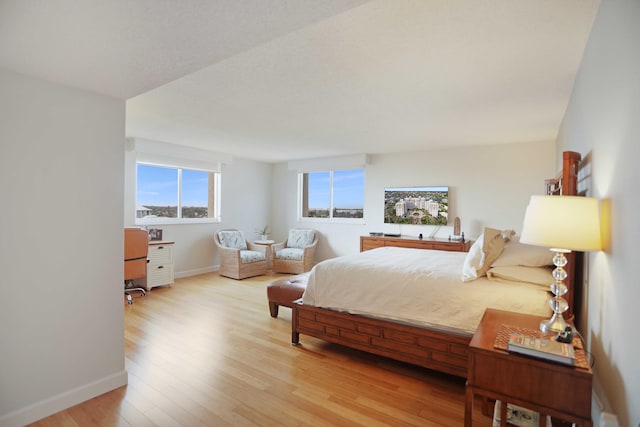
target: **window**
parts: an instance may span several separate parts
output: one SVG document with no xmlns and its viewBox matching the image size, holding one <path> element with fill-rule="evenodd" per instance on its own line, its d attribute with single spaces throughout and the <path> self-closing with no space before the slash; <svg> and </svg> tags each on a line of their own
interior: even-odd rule
<svg viewBox="0 0 640 427">
<path fill-rule="evenodd" d="M 301 207 L 300 207 L 301 218 L 352 219 L 363 219 L 364 189 L 364 169 L 355 169 L 353 170 L 345 170 L 299 173 Z"/>
<path fill-rule="evenodd" d="M 186 222 L 205 222 L 219 220 L 219 203 L 220 173 L 214 172 L 142 163 L 138 162 L 136 166 L 136 223 L 143 224 Z"/>
</svg>

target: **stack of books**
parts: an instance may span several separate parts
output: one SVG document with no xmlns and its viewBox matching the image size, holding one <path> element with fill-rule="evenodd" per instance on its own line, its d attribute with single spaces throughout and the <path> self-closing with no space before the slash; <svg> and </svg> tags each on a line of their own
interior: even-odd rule
<svg viewBox="0 0 640 427">
<path fill-rule="evenodd" d="M 529 336 L 521 334 L 511 334 L 509 339 L 508 350 L 517 353 L 540 358 L 555 362 L 571 365 L 573 365 L 575 360 L 574 348 L 571 344 L 555 341 L 555 337 L 549 338 L 541 338 Z"/>
</svg>

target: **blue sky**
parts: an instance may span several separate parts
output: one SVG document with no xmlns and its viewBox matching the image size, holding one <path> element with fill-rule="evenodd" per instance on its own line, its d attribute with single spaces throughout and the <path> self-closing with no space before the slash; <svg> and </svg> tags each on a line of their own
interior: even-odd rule
<svg viewBox="0 0 640 427">
<path fill-rule="evenodd" d="M 178 176 L 177 169 L 143 164 L 137 164 L 137 184 L 136 205 L 171 206 L 177 205 L 178 189 Z M 339 208 L 363 208 L 364 198 L 364 170 L 334 171 L 334 207 Z M 182 170 L 182 206 L 208 206 L 208 172 L 189 170 Z M 319 172 L 317 173 L 309 173 L 309 208 L 329 208 L 329 172 Z"/>
<path fill-rule="evenodd" d="M 363 208 L 364 200 L 364 170 L 356 170 L 334 171 L 334 207 L 339 208 Z M 329 198 L 330 193 L 329 172 L 317 172 L 313 173 L 309 173 L 309 208 L 328 208 L 330 203 Z"/>
<path fill-rule="evenodd" d="M 137 164 L 137 183 L 138 181 L 136 200 L 137 205 L 173 206 L 177 205 L 178 191 L 178 176 L 177 169 L 140 164 Z M 189 170 L 183 170 L 182 175 L 182 206 L 193 206 L 208 207 L 208 172 Z"/>
</svg>

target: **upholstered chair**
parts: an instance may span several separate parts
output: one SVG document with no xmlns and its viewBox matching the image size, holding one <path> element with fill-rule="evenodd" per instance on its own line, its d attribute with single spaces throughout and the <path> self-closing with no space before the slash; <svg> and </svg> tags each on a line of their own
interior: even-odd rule
<svg viewBox="0 0 640 427">
<path fill-rule="evenodd" d="M 246 241 L 241 231 L 234 229 L 224 229 L 214 233 L 214 240 L 219 252 L 220 262 L 219 275 L 229 277 L 235 279 L 240 279 L 267 274 L 267 269 L 266 246 L 257 245 Z"/>
<path fill-rule="evenodd" d="M 283 242 L 274 244 L 272 248 L 272 266 L 273 272 L 298 274 L 309 271 L 314 267 L 315 252 L 318 239 L 318 234 L 315 230 L 309 229 L 290 229 L 287 240 Z"/>
</svg>

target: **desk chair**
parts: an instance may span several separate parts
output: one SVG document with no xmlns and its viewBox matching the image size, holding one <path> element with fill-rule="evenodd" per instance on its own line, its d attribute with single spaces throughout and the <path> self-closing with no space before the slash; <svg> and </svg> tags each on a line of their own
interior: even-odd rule
<svg viewBox="0 0 640 427">
<path fill-rule="evenodd" d="M 135 291 L 140 291 L 143 297 L 146 295 L 146 290 L 135 284 L 134 280 L 137 279 L 145 278 L 147 273 L 148 238 L 148 234 L 146 230 L 139 228 L 124 228 L 124 293 L 129 304 L 133 304 L 133 300 L 130 292 Z"/>
</svg>

